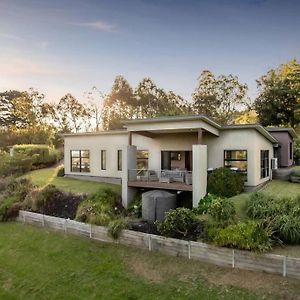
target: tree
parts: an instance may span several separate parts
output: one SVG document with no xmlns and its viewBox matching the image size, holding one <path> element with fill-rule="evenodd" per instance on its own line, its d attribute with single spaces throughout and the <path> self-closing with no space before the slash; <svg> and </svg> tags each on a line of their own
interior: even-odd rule
<svg viewBox="0 0 300 300">
<path fill-rule="evenodd" d="M 105 97 L 105 95 L 99 90 L 94 86 L 91 91 L 87 92 L 88 103 L 86 107 L 86 111 L 87 110 L 90 117 L 91 121 L 90 120 L 92 130 L 99 131 L 102 126 L 102 114 Z"/>
<path fill-rule="evenodd" d="M 19 91 L 13 90 L 9 90 L 11 91 L 7 91 L 0 93 L 0 127 L 3 128 L 7 128 L 12 125 L 15 125 L 18 120 L 18 119 L 13 113 L 13 111 L 15 111 L 14 105 L 15 105 L 14 99 L 17 98 L 21 97 L 23 93 Z"/>
<path fill-rule="evenodd" d="M 286 64 L 282 64 L 276 69 L 272 69 L 260 78 L 257 82 L 259 90 L 259 95 L 255 101 L 254 106 L 258 114 L 260 123 L 265 126 L 271 125 L 276 126 L 286 125 L 295 127 L 299 120 L 300 88 L 300 65 L 295 59 Z"/>
<path fill-rule="evenodd" d="M 59 132 L 65 133 L 70 132 L 79 132 L 85 130 L 87 131 L 90 126 L 89 114 L 85 106 L 78 101 L 75 97 L 70 94 L 66 94 L 65 96 L 61 98 L 58 104 L 53 104 L 48 108 L 51 115 L 53 119 L 54 125 L 58 128 Z"/>
<path fill-rule="evenodd" d="M 216 78 L 210 71 L 206 70 L 200 74 L 198 86 L 193 94 L 193 109 L 196 114 L 203 114 L 215 119 L 222 124 L 228 124 L 233 123 L 236 116 L 240 111 L 248 107 L 249 100 L 246 94 L 248 88 L 246 84 L 241 84 L 237 76 L 229 75 L 221 75 Z"/>
<path fill-rule="evenodd" d="M 134 114 L 135 100 L 133 90 L 127 80 L 122 76 L 117 76 L 114 81 L 110 94 L 105 97 L 102 115 L 103 128 L 107 130 L 108 129 L 117 129 L 122 128 L 121 119 L 130 119 Z"/>
<path fill-rule="evenodd" d="M 202 114 L 208 117 L 214 118 L 218 119 L 218 115 L 217 111 L 220 104 L 217 95 L 216 86 L 217 88 L 217 82 L 215 77 L 212 72 L 208 70 L 204 70 L 201 74 L 198 79 L 198 85 L 192 95 L 193 99 L 193 109 L 196 114 Z"/>
</svg>

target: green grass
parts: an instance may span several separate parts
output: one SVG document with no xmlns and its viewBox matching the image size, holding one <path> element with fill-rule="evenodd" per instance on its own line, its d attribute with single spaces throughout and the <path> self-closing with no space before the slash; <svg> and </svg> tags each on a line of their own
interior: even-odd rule
<svg viewBox="0 0 300 300">
<path fill-rule="evenodd" d="M 76 193 L 91 193 L 95 192 L 101 188 L 108 187 L 112 189 L 117 192 L 121 192 L 121 188 L 119 185 L 89 181 L 75 179 L 71 178 L 63 177 L 56 177 L 56 168 L 47 168 L 45 169 L 35 170 L 30 172 L 23 176 L 24 177 L 32 178 L 31 179 L 34 184 L 38 186 L 44 186 L 48 184 L 52 184 L 61 189 L 65 191 L 68 191 Z"/>
<path fill-rule="evenodd" d="M 0 228 L 0 299 L 129 299 L 251 299 L 297 298 L 298 282 L 289 280 L 278 276 L 221 268 L 194 261 L 176 257 L 171 257 L 114 244 L 106 244 L 82 238 L 14 223 L 1 223 Z M 255 286 L 247 283 L 256 282 Z"/>
</svg>

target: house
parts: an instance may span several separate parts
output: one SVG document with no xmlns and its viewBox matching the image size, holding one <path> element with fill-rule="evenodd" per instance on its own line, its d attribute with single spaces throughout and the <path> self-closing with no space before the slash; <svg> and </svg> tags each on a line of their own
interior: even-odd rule
<svg viewBox="0 0 300 300">
<path fill-rule="evenodd" d="M 278 141 L 270 132 L 260 125 L 239 125 L 221 126 L 207 117 L 199 116 L 186 116 L 164 117 L 124 121 L 124 130 L 69 134 L 65 134 L 65 175 L 73 177 L 122 184 L 122 203 L 126 207 L 133 198 L 136 191 L 141 188 L 146 189 L 162 189 L 178 191 L 190 191 L 193 195 L 193 206 L 197 207 L 198 203 L 206 194 L 207 174 L 212 169 L 225 166 L 244 175 L 246 188 L 254 188 L 271 179 L 272 173 L 270 167 L 273 156 L 273 149 L 278 145 Z"/>
<path fill-rule="evenodd" d="M 269 128 L 267 128 L 268 132 L 278 141 L 278 147 L 274 147 L 274 155 L 278 160 L 278 167 L 282 168 L 289 167 L 293 165 L 293 142 L 295 138 L 297 138 L 296 132 L 291 128 L 273 127 Z"/>
</svg>

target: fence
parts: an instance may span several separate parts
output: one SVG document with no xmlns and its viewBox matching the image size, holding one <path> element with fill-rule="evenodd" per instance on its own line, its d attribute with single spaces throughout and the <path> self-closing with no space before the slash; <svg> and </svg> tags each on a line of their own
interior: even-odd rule
<svg viewBox="0 0 300 300">
<path fill-rule="evenodd" d="M 221 266 L 257 271 L 263 271 L 268 273 L 279 274 L 285 277 L 290 277 L 300 279 L 300 258 L 294 258 L 286 256 L 270 254 L 258 254 L 250 252 L 218 247 L 199 242 L 186 241 L 177 239 L 167 238 L 155 235 L 127 230 L 123 230 L 118 240 L 114 240 L 108 235 L 108 231 L 106 227 L 88 224 L 66 219 L 55 217 L 24 211 L 20 211 L 17 221 L 34 225 L 50 228 L 56 230 L 79 235 L 104 242 L 117 243 L 151 251 L 158 251 L 168 255 L 185 257 L 189 259 L 193 259 Z"/>
</svg>

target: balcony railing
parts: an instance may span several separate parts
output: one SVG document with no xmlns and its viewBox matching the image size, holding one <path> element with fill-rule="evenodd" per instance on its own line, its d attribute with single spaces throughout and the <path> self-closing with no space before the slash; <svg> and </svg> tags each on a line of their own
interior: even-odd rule
<svg viewBox="0 0 300 300">
<path fill-rule="evenodd" d="M 192 173 L 191 171 L 179 170 L 163 170 L 143 169 L 132 169 L 128 170 L 128 181 L 131 182 L 148 182 L 155 183 L 153 182 L 166 183 L 179 183 L 188 185 L 192 185 Z"/>
</svg>

